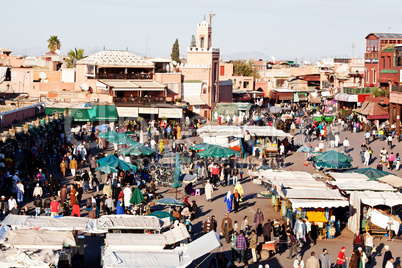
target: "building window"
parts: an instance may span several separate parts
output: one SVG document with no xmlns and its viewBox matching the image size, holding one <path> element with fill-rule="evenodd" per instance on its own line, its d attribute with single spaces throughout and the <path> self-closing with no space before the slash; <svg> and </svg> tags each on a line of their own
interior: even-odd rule
<svg viewBox="0 0 402 268">
<path fill-rule="evenodd" d="M 383 64 L 383 69 L 385 69 L 385 57 L 381 57 L 381 60 Z"/>
<path fill-rule="evenodd" d="M 365 69 L 366 77 L 366 83 L 369 83 L 369 73 L 368 69 Z"/>
<path fill-rule="evenodd" d="M 376 70 L 374 69 L 372 69 L 373 73 L 373 82 L 375 85 L 377 77 L 376 76 Z"/>
<path fill-rule="evenodd" d="M 201 37 L 200 42 L 200 47 L 203 48 L 204 48 L 204 37 Z"/>
<path fill-rule="evenodd" d="M 225 66 L 220 66 L 220 76 L 224 76 L 225 74 Z"/>
<path fill-rule="evenodd" d="M 248 89 L 249 88 L 249 84 L 251 84 L 247 81 L 244 81 L 243 85 L 245 89 L 246 87 Z"/>
</svg>

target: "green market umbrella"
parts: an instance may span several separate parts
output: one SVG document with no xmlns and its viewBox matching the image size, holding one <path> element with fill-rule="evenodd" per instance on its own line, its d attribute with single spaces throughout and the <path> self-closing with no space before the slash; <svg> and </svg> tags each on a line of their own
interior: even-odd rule
<svg viewBox="0 0 402 268">
<path fill-rule="evenodd" d="M 160 219 L 167 218 L 169 218 L 172 223 L 175 219 L 173 215 L 165 211 L 155 211 L 151 213 L 147 216 L 154 216 Z"/>
<path fill-rule="evenodd" d="M 136 187 L 133 192 L 130 199 L 130 203 L 133 204 L 139 204 L 144 200 L 144 196 L 143 195 L 139 189 L 140 188 Z"/>
<path fill-rule="evenodd" d="M 106 131 L 108 132 L 103 132 L 99 134 L 98 133 L 98 137 L 103 138 L 118 137 L 124 137 L 124 134 L 116 132 L 117 131 Z"/>
<path fill-rule="evenodd" d="M 135 135 L 136 133 L 132 131 L 127 131 L 122 133 L 126 136 Z"/>
<path fill-rule="evenodd" d="M 108 137 L 105 139 L 109 142 L 117 144 L 123 144 L 131 146 L 137 145 L 141 145 L 141 144 L 129 138 L 125 137 Z"/>
<path fill-rule="evenodd" d="M 95 169 L 99 171 L 100 171 L 104 173 L 118 173 L 118 170 L 117 169 L 107 165 L 103 165 L 105 166 L 100 166 Z"/>
<path fill-rule="evenodd" d="M 319 162 L 327 162 L 332 161 L 345 162 L 349 162 L 349 163 L 353 161 L 353 158 L 344 154 L 338 152 L 333 150 L 327 152 L 315 157 L 314 160 L 314 161 Z"/>
<path fill-rule="evenodd" d="M 157 204 L 172 206 L 182 206 L 185 204 L 181 202 L 176 199 L 172 198 L 163 198 L 165 199 L 161 199 L 157 200 Z"/>
<path fill-rule="evenodd" d="M 204 157 L 227 157 L 235 155 L 240 155 L 240 153 L 239 152 L 229 148 L 221 146 L 214 146 L 198 153 L 201 158 Z"/>
<path fill-rule="evenodd" d="M 371 168 L 372 167 L 367 167 L 369 168 L 363 168 L 351 170 L 350 170 L 345 173 L 354 173 L 363 174 L 367 176 L 371 180 L 377 180 L 382 177 L 389 175 L 396 175 L 389 172 L 384 171 Z"/>
<path fill-rule="evenodd" d="M 272 168 L 268 165 L 262 165 L 256 170 L 260 171 L 258 170 L 271 170 Z"/>
<path fill-rule="evenodd" d="M 119 151 L 120 154 L 125 155 L 139 156 L 140 155 L 150 155 L 154 153 L 154 151 L 148 147 L 147 147 L 140 145 L 134 145 L 136 146 L 131 146 L 123 149 Z"/>
<path fill-rule="evenodd" d="M 202 144 L 197 144 L 189 147 L 189 149 L 194 150 L 200 151 L 201 150 L 205 150 L 211 147 L 215 146 L 217 145 L 213 145 L 206 143 L 200 143 Z"/>
<path fill-rule="evenodd" d="M 131 170 L 135 171 L 137 168 L 136 166 L 125 162 L 125 161 L 118 159 L 117 160 L 110 162 L 101 163 L 100 166 L 101 167 L 98 167 L 98 170 L 100 170 L 99 168 L 104 167 L 102 166 L 107 166 L 111 167 L 115 169 L 118 169 L 126 171 L 131 169 Z"/>
<path fill-rule="evenodd" d="M 322 168 L 339 169 L 348 169 L 353 167 L 352 164 L 351 164 L 347 162 L 341 162 L 334 160 L 330 160 L 328 161 L 324 161 L 326 162 L 320 161 L 315 163 L 316 167 Z"/>
<path fill-rule="evenodd" d="M 102 165 L 102 164 L 112 162 L 118 160 L 118 159 L 115 155 L 111 154 L 112 155 L 107 156 L 96 161 L 97 164 Z"/>
</svg>

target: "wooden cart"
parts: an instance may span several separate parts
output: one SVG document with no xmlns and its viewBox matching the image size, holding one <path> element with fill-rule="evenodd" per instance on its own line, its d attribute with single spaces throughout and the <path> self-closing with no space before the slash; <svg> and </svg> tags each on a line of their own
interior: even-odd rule
<svg viewBox="0 0 402 268">
<path fill-rule="evenodd" d="M 264 260 L 268 259 L 269 258 L 274 255 L 277 251 L 278 246 L 277 245 L 277 241 L 268 241 L 261 245 L 262 247 L 260 253 L 261 259 Z"/>
</svg>

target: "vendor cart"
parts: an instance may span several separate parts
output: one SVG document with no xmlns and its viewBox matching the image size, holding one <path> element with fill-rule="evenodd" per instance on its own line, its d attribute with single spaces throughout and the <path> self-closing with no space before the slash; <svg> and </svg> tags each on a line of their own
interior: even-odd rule
<svg viewBox="0 0 402 268">
<path fill-rule="evenodd" d="M 260 254 L 262 260 L 265 260 L 271 257 L 277 252 L 278 246 L 277 241 L 268 241 L 263 244 L 261 249 Z"/>
</svg>

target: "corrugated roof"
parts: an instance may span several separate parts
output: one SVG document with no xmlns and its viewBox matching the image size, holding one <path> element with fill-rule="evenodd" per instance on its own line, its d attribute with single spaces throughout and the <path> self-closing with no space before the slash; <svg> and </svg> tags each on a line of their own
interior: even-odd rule
<svg viewBox="0 0 402 268">
<path fill-rule="evenodd" d="M 105 50 L 95 54 L 78 61 L 77 64 L 81 64 L 101 66 L 110 67 L 150 67 L 148 68 L 154 67 L 154 63 L 150 61 L 146 60 L 142 57 L 134 54 L 128 51 L 109 51 Z"/>
<path fill-rule="evenodd" d="M 398 33 L 370 33 L 369 35 L 373 34 L 374 35 L 378 37 L 378 38 L 385 39 L 402 39 L 402 34 Z"/>
</svg>

